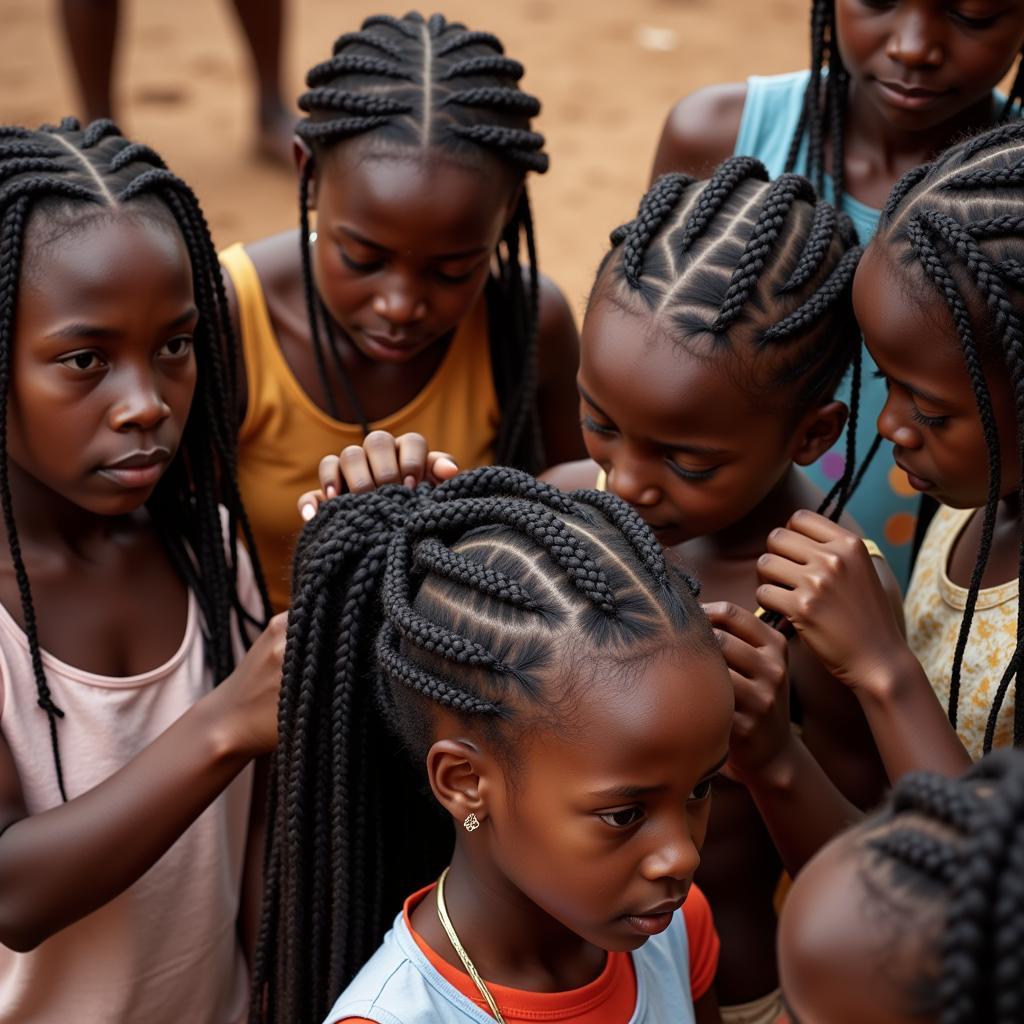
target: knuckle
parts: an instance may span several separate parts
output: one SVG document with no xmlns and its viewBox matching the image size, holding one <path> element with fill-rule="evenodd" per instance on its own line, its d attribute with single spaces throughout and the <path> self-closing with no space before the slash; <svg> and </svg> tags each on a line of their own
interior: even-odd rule
<svg viewBox="0 0 1024 1024">
<path fill-rule="evenodd" d="M 843 558 L 837 553 L 833 551 L 826 551 L 823 555 L 822 562 L 831 574 L 837 574 L 843 569 Z"/>
<path fill-rule="evenodd" d="M 364 440 L 363 447 L 377 449 L 395 445 L 395 438 L 388 432 L 383 430 L 374 430 L 367 434 Z"/>
</svg>

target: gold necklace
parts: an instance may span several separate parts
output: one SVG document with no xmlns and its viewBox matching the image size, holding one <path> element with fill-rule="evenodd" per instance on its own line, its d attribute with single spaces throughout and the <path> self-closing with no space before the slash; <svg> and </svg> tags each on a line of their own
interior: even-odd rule
<svg viewBox="0 0 1024 1024">
<path fill-rule="evenodd" d="M 466 952 L 459 939 L 448 914 L 444 896 L 444 883 L 450 868 L 446 867 L 439 878 L 436 888 L 436 899 L 437 911 L 440 922 L 448 938 L 459 957 L 466 971 L 469 975 L 485 1001 L 491 1013 L 499 1024 L 505 1024 L 504 1019 L 495 1001 L 472 961 Z"/>
</svg>

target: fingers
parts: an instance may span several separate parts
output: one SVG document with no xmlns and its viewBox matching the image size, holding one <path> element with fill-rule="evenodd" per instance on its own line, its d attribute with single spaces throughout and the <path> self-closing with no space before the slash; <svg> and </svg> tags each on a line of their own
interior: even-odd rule
<svg viewBox="0 0 1024 1024">
<path fill-rule="evenodd" d="M 821 515 L 805 509 L 798 511 L 791 516 L 788 525 L 790 530 L 807 537 L 820 543 L 825 543 L 851 535 L 849 531 Z"/>
<path fill-rule="evenodd" d="M 798 596 L 793 590 L 772 584 L 763 584 L 756 589 L 756 597 L 760 605 L 766 609 L 781 614 L 791 622 L 798 613 Z"/>
<path fill-rule="evenodd" d="M 331 498 L 340 493 L 342 488 L 342 480 L 339 457 L 335 455 L 327 455 L 322 458 L 318 467 L 318 477 L 320 484 L 320 488 L 325 498 Z"/>
<path fill-rule="evenodd" d="M 775 554 L 767 553 L 759 557 L 757 564 L 757 572 L 762 582 L 777 584 L 790 588 L 796 588 L 806 579 L 807 567 Z"/>
<path fill-rule="evenodd" d="M 428 477 L 432 483 L 438 484 L 457 475 L 459 471 L 459 467 L 453 457 L 445 452 L 430 452 L 428 456 Z"/>
<path fill-rule="evenodd" d="M 703 606 L 706 615 L 714 627 L 755 647 L 778 644 L 780 638 L 777 632 L 758 618 L 755 614 L 730 602 L 712 602 Z"/>
<path fill-rule="evenodd" d="M 401 477 L 401 482 L 408 487 L 414 487 L 424 479 L 428 463 L 427 443 L 425 438 L 417 433 L 406 433 L 397 438 L 394 442 L 397 452 L 398 469 Z"/>
<path fill-rule="evenodd" d="M 369 468 L 371 479 L 370 489 L 388 484 L 400 483 L 402 477 L 399 467 L 397 440 L 387 431 L 372 431 L 365 438 L 362 446 Z M 350 486 L 350 490 L 356 492 L 355 488 Z"/>
<path fill-rule="evenodd" d="M 320 506 L 323 500 L 325 500 L 323 491 L 309 491 L 302 494 L 298 500 L 297 504 L 299 515 L 304 522 L 308 522 L 314 517 Z"/>
<path fill-rule="evenodd" d="M 764 660 L 758 649 L 728 633 L 721 630 L 716 630 L 715 634 L 727 665 L 734 676 L 738 675 L 748 680 L 755 678 L 761 669 Z"/>
</svg>

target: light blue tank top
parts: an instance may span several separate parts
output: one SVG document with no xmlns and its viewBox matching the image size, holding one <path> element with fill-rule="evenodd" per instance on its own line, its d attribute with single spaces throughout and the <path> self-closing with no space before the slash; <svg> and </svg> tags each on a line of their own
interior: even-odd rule
<svg viewBox="0 0 1024 1024">
<path fill-rule="evenodd" d="M 400 912 L 379 949 L 340 996 L 326 1019 L 325 1024 L 333 1024 L 348 1017 L 361 1017 L 384 1024 L 494 1024 L 493 1018 L 456 990 L 430 963 L 417 944 Z M 629 1024 L 695 1024 L 692 995 L 690 989 L 688 939 L 684 915 L 679 911 L 666 931 L 651 938 L 631 955 L 637 981 L 637 1003 Z"/>
</svg>

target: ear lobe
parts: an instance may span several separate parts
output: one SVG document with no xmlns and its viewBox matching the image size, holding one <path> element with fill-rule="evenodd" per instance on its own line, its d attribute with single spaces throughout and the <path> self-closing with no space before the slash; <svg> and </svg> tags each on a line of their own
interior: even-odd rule
<svg viewBox="0 0 1024 1024">
<path fill-rule="evenodd" d="M 490 758 L 472 744 L 464 740 L 442 739 L 434 743 L 428 752 L 426 763 L 429 782 L 435 797 L 460 825 L 473 813 L 480 822 L 485 821 L 487 812 L 485 794 L 487 788 L 486 775 L 491 766 Z"/>
<path fill-rule="evenodd" d="M 847 421 L 849 412 L 844 402 L 832 401 L 825 405 L 816 407 L 808 412 L 798 424 L 793 436 L 795 445 L 792 458 L 797 465 L 804 466 L 812 464 L 834 445 Z"/>
</svg>

